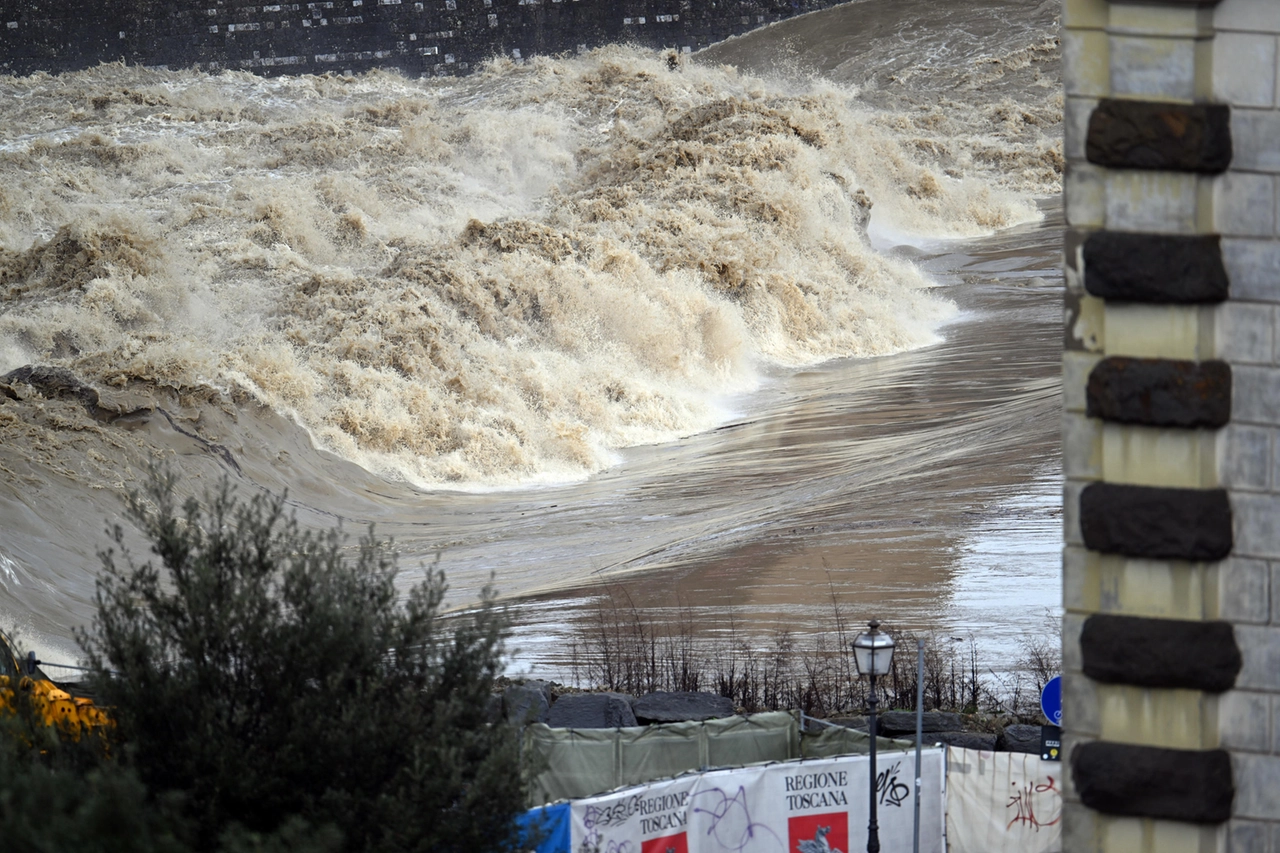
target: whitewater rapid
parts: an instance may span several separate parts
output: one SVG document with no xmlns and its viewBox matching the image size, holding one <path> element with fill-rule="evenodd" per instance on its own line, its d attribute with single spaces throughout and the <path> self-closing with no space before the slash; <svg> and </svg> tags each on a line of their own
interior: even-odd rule
<svg viewBox="0 0 1280 853">
<path fill-rule="evenodd" d="M 870 0 L 780 25 L 690 58 L 616 45 L 578 56 L 494 61 L 467 79 L 408 80 L 391 73 L 274 78 L 108 66 L 74 74 L 0 80 L 0 375 L 29 366 L 56 372 L 61 384 L 12 379 L 0 390 L 0 614 L 64 646 L 73 627 L 88 622 L 103 526 L 152 461 L 177 466 L 193 494 L 224 473 L 251 489 L 288 490 L 304 523 L 378 524 L 398 536 L 410 567 L 441 554 L 460 598 L 474 594 L 491 571 L 506 594 L 565 585 L 685 541 L 716 542 L 727 528 L 748 540 L 753 524 L 727 492 L 724 516 L 706 520 L 698 503 L 663 510 L 666 526 L 623 498 L 640 482 L 604 476 L 643 451 L 751 418 L 762 394 L 800 370 L 842 359 L 876 359 L 939 345 L 960 316 L 945 273 L 921 264 L 919 253 L 1041 220 L 1039 200 L 1059 192 L 1061 155 L 1056 23 L 1041 5 L 992 0 L 957 31 L 954 10 Z M 538 489 L 594 489 L 602 481 L 615 491 L 576 507 L 587 530 L 600 523 L 592 508 L 618 503 L 603 537 L 570 531 L 569 515 L 545 527 L 522 526 Z M 898 28 L 857 25 L 866 63 L 829 48 L 805 28 L 859 9 Z M 779 519 L 802 512 L 803 489 L 775 508 L 754 513 Z M 1026 13 L 997 37 L 978 37 L 1013 7 Z M 988 47 L 976 55 L 956 32 Z"/>
</svg>

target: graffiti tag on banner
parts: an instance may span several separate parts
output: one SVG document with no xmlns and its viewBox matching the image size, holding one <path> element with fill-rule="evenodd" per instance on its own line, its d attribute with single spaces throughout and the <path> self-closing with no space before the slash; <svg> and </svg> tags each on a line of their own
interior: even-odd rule
<svg viewBox="0 0 1280 853">
<path fill-rule="evenodd" d="M 950 853 L 1056 853 L 1062 849 L 1061 836 L 1062 800 L 1061 787 L 1062 763 L 1040 759 L 1037 755 L 1017 753 L 996 753 L 950 747 L 948 753 L 947 831 Z"/>
<path fill-rule="evenodd" d="M 869 756 L 859 755 L 714 771 L 651 783 L 571 803 L 571 850 L 575 853 L 847 853 L 865 846 L 871 788 Z M 914 753 L 881 754 L 875 779 L 879 832 L 884 849 L 911 849 L 914 815 Z M 931 853 L 943 852 L 943 751 L 930 748 L 922 753 L 921 850 Z"/>
</svg>

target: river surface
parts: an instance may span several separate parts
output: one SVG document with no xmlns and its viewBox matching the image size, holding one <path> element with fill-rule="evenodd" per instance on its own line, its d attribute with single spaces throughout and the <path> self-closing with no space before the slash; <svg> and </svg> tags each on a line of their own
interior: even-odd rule
<svg viewBox="0 0 1280 853">
<path fill-rule="evenodd" d="M 0 374 L 34 365 L 0 385 L 0 621 L 49 660 L 75 658 L 74 629 L 89 622 L 104 530 L 152 461 L 180 472 L 182 492 L 197 494 L 225 474 L 243 491 L 285 491 L 302 524 L 360 530 L 370 523 L 397 541 L 404 587 L 435 563 L 449 576 L 451 606 L 466 606 L 491 579 L 515 617 L 513 670 L 561 676 L 574 665 L 575 639 L 607 600 L 658 624 L 672 620 L 765 645 L 781 630 L 812 637 L 875 617 L 901 628 L 977 643 L 997 666 L 1051 619 L 1060 602 L 1061 91 L 1055 2 L 863 0 L 763 29 L 689 57 L 621 47 L 520 64 L 500 59 L 464 80 L 408 80 L 392 74 L 265 79 L 111 66 L 63 76 L 0 79 Z"/>
</svg>

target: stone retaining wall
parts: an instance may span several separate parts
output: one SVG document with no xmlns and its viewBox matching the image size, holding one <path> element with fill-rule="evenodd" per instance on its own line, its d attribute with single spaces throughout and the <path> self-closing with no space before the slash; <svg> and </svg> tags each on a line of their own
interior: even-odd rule
<svg viewBox="0 0 1280 853">
<path fill-rule="evenodd" d="M 1064 715 L 1067 776 L 1064 851 L 1280 851 L 1280 235 L 1277 214 L 1280 138 L 1277 53 L 1280 40 L 1280 2 L 1268 0 L 1153 0 L 1147 3 L 1063 0 L 1067 176 L 1065 392 Z"/>
<path fill-rule="evenodd" d="M 149 66 L 244 69 L 263 74 L 354 72 L 380 67 L 396 68 L 413 75 L 465 73 L 498 54 L 514 58 L 588 49 L 611 43 L 628 43 L 687 52 L 788 17 L 836 5 L 835 0 L 420 0 L 322 0 L 318 2 L 264 3 L 245 0 L 0 0 L 0 71 L 17 74 L 70 71 L 118 60 Z"/>
</svg>

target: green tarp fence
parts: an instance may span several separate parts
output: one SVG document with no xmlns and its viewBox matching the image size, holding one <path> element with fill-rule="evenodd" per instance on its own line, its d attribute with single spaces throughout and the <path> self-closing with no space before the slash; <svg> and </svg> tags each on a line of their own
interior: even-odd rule
<svg viewBox="0 0 1280 853">
<path fill-rule="evenodd" d="M 709 767 L 728 767 L 806 757 L 825 757 L 869 752 L 869 735 L 855 730 L 830 727 L 815 735 L 801 735 L 799 713 L 781 711 L 738 716 L 714 720 L 611 729 L 555 729 L 539 723 L 528 726 L 524 734 L 524 752 L 527 763 L 536 773 L 530 783 L 530 805 L 591 796 L 623 786 L 637 784 Z M 910 743 L 879 738 L 876 749 L 898 751 L 912 747 Z"/>
</svg>

